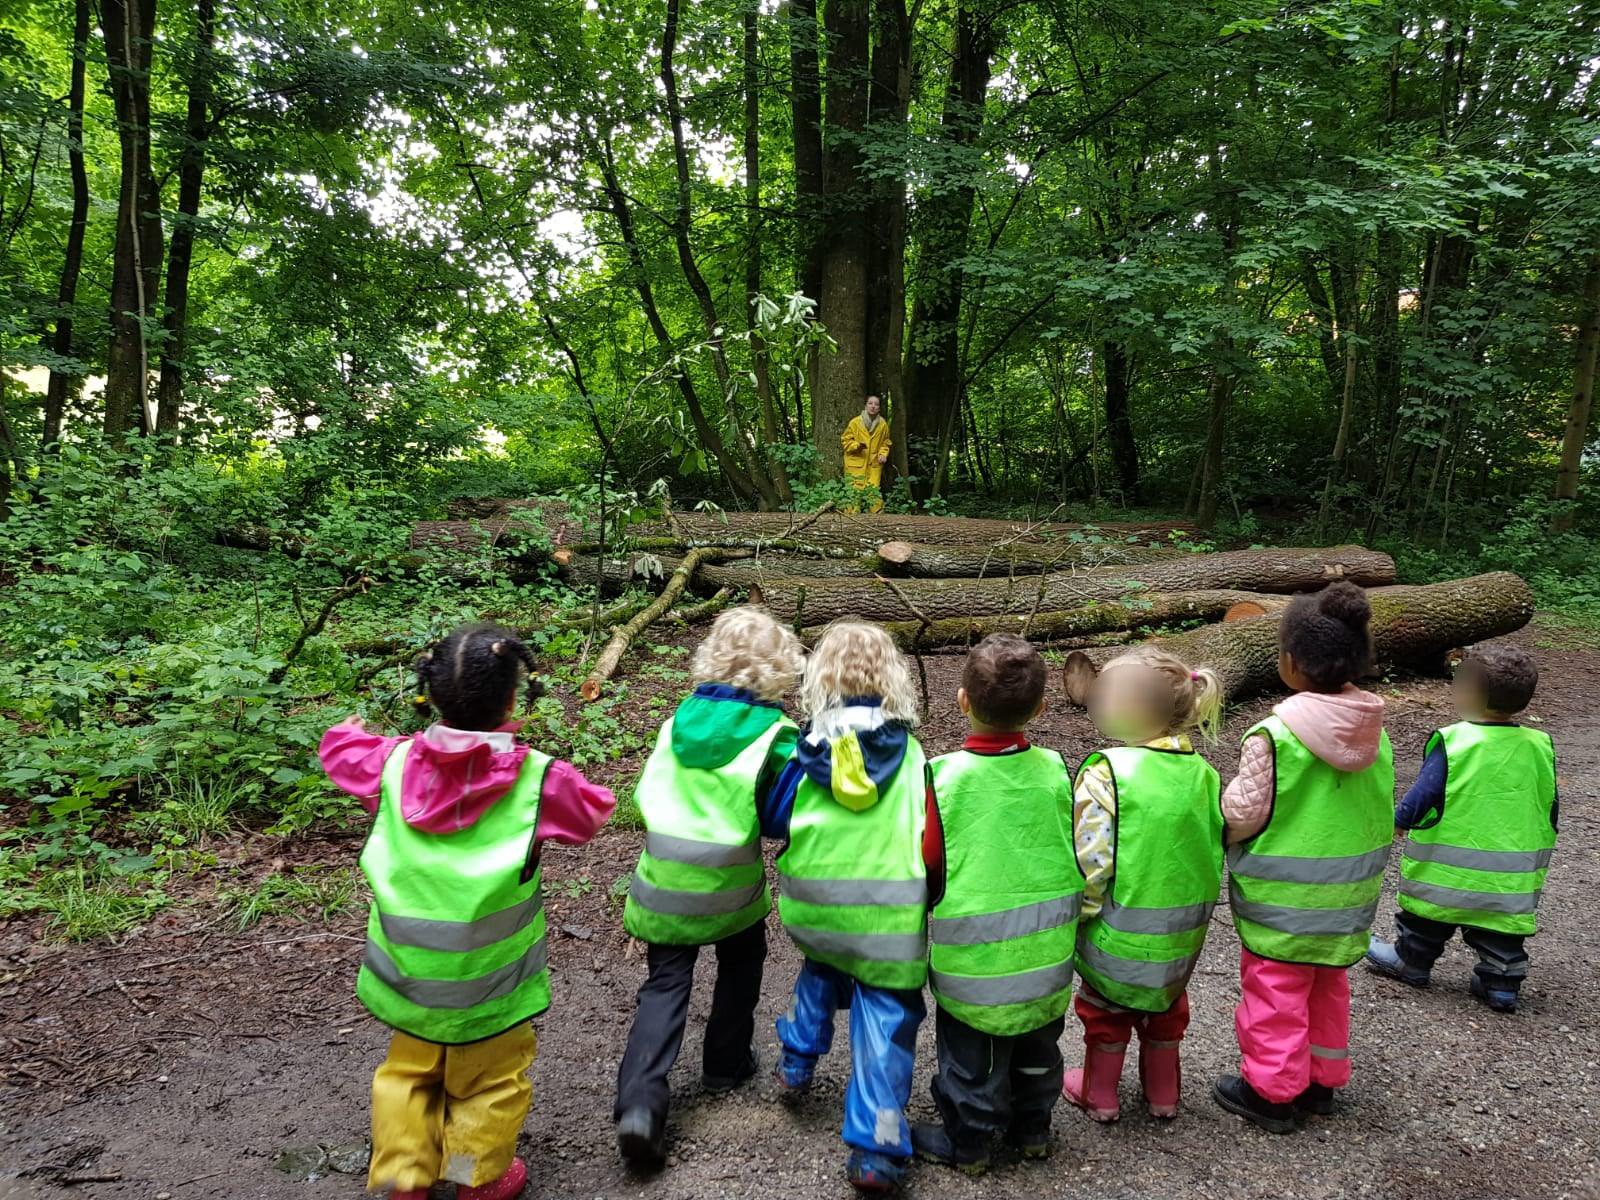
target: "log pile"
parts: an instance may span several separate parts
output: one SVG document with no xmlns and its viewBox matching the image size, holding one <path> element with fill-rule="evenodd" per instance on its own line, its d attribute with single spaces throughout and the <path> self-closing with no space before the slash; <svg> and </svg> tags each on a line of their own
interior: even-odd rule
<svg viewBox="0 0 1600 1200">
<path fill-rule="evenodd" d="M 1080 702 L 1098 667 L 1124 643 L 1154 633 L 1185 661 L 1215 666 L 1234 700 L 1276 686 L 1276 627 L 1291 596 L 1343 579 L 1371 589 L 1376 643 L 1382 663 L 1432 668 L 1457 648 L 1519 629 L 1532 615 L 1532 596 L 1522 579 L 1503 573 L 1424 585 L 1398 585 L 1391 557 L 1359 546 L 1267 548 L 1200 553 L 1185 545 L 1186 531 L 1176 524 L 1087 525 L 825 512 L 817 514 L 676 514 L 661 522 L 633 529 L 624 546 L 600 548 L 587 532 L 565 522 L 562 541 L 544 546 L 542 558 L 520 549 L 502 560 L 502 569 L 551 571 L 588 595 L 653 597 L 613 609 L 627 618 L 617 621 L 581 691 L 588 700 L 599 696 L 634 640 L 657 618 L 685 612 L 691 596 L 762 604 L 811 642 L 829 622 L 850 616 L 881 622 L 903 647 L 918 653 L 964 648 L 993 632 L 1010 632 L 1069 650 L 1068 696 Z M 509 514 L 491 513 L 471 519 L 488 536 Z"/>
</svg>

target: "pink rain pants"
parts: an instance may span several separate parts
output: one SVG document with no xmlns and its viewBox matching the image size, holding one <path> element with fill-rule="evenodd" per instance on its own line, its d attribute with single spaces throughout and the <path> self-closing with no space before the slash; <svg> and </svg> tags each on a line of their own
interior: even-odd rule
<svg viewBox="0 0 1600 1200">
<path fill-rule="evenodd" d="M 1241 1001 L 1236 1011 L 1236 1030 L 1242 1055 L 1242 1076 L 1264 1098 L 1277 1104 L 1292 1101 L 1314 1083 L 1337 1089 L 1347 1085 L 1350 1078 L 1349 1044 L 1350 992 L 1347 968 L 1308 965 L 1266 959 L 1241 948 Z"/>
</svg>

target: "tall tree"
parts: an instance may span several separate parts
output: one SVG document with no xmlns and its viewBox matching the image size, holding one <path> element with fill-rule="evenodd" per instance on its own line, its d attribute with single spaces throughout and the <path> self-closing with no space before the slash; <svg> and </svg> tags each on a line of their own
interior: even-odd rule
<svg viewBox="0 0 1600 1200">
<path fill-rule="evenodd" d="M 119 194 L 111 292 L 111 336 L 107 366 L 105 430 L 114 440 L 149 427 L 150 330 L 155 322 L 163 249 L 159 188 L 151 164 L 151 70 L 156 18 L 156 0 L 103 0 L 101 19 L 121 152 Z"/>
<path fill-rule="evenodd" d="M 58 444 L 66 402 L 79 376 L 60 361 L 74 357 L 74 308 L 83 258 L 90 202 L 90 193 L 83 146 L 87 56 L 91 29 L 89 0 L 75 0 L 72 58 L 68 96 L 67 151 L 72 190 L 71 211 L 57 292 L 57 311 L 50 347 L 54 360 L 51 365 L 44 410 L 41 444 L 46 450 Z"/>
<path fill-rule="evenodd" d="M 1572 396 L 1568 407 L 1559 460 L 1555 497 L 1559 501 L 1575 502 L 1578 498 L 1582 461 L 1588 437 L 1600 348 L 1600 251 L 1590 257 L 1586 273 L 1580 308 Z M 1556 515 L 1558 529 L 1570 529 L 1574 520 L 1571 503 Z"/>
</svg>

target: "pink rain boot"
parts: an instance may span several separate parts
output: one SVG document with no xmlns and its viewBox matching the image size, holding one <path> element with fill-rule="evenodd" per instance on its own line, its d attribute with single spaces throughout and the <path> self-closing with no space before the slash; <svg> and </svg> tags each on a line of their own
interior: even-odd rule
<svg viewBox="0 0 1600 1200">
<path fill-rule="evenodd" d="M 1149 1115 L 1161 1119 L 1172 1119 L 1178 1115 L 1181 1078 L 1178 1041 L 1140 1041 L 1139 1069 L 1141 1084 Z"/>
<path fill-rule="evenodd" d="M 1114 1044 L 1094 1044 L 1087 1047 L 1084 1066 L 1066 1071 L 1063 1083 L 1063 1096 L 1072 1104 L 1086 1111 L 1091 1119 L 1104 1123 L 1116 1122 L 1120 1115 L 1118 1088 L 1127 1046 L 1125 1042 Z"/>
<path fill-rule="evenodd" d="M 502 1176 L 491 1182 L 475 1187 L 457 1187 L 457 1200 L 513 1200 L 520 1195 L 526 1186 L 528 1173 L 525 1163 L 519 1158 L 514 1158 L 512 1164 Z"/>
</svg>

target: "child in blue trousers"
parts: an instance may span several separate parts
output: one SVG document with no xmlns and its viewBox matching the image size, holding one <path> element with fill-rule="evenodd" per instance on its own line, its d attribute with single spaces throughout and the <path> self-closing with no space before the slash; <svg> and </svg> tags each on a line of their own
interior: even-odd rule
<svg viewBox="0 0 1600 1200">
<path fill-rule="evenodd" d="M 900 1184 L 913 1150 L 905 1110 L 910 1098 L 917 1030 L 926 1012 L 921 989 L 927 977 L 927 911 L 932 901 L 923 844 L 933 798 L 923 751 L 911 732 L 918 710 L 909 668 L 886 631 L 861 622 L 840 622 L 821 636 L 807 665 L 800 700 L 809 717 L 793 759 L 763 808 L 763 832 L 788 841 L 778 860 L 781 923 L 805 956 L 789 1011 L 776 1023 L 782 1050 L 777 1081 L 790 1093 L 804 1092 L 812 1082 L 818 1060 L 831 1049 L 836 1012 L 849 1010 L 852 1069 L 845 1099 L 843 1139 L 849 1148 L 845 1175 L 863 1192 L 889 1192 Z"/>
</svg>

